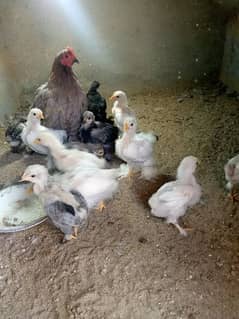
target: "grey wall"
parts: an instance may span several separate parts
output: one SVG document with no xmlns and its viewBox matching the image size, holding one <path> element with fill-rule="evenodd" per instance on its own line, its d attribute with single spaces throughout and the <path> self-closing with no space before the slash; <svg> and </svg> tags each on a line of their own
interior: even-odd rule
<svg viewBox="0 0 239 319">
<path fill-rule="evenodd" d="M 225 84 L 229 86 L 231 88 L 237 91 L 239 91 L 239 17 L 238 15 L 234 15 L 229 21 L 227 27 L 224 54 L 222 67 L 221 74 L 221 78 Z"/>
<path fill-rule="evenodd" d="M 209 0 L 179 0 L 31 0 L 0 1 L 0 29 L 2 33 L 0 48 L 0 92 L 1 96 L 0 103 L 1 110 L 0 117 L 6 110 L 10 111 L 19 104 L 19 97 L 22 92 L 37 86 L 47 80 L 54 56 L 58 51 L 67 45 L 72 45 L 80 58 L 81 64 L 75 67 L 85 89 L 93 79 L 98 79 L 107 90 L 121 88 L 130 91 L 138 91 L 151 87 L 174 87 L 178 85 L 184 86 L 209 78 L 217 76 L 220 67 L 223 50 L 224 34 L 224 20 L 217 6 Z"/>
</svg>

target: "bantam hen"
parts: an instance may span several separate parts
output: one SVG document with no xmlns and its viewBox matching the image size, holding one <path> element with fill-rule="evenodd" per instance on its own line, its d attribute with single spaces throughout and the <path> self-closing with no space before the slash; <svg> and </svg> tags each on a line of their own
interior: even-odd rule
<svg viewBox="0 0 239 319">
<path fill-rule="evenodd" d="M 64 233 L 64 237 L 63 242 L 76 238 L 78 229 L 87 223 L 88 217 L 88 207 L 86 201 L 82 195 L 77 190 L 73 189 L 68 191 L 59 184 L 49 181 L 48 172 L 44 166 L 40 165 L 29 165 L 26 169 L 21 179 L 23 181 L 30 181 L 33 185 L 33 191 L 40 199 L 48 216 L 54 225 Z"/>
<path fill-rule="evenodd" d="M 125 92 L 118 90 L 117 92 L 116 90 L 110 98 L 111 101 L 113 101 L 112 113 L 114 117 L 114 122 L 121 132 L 123 131 L 124 120 L 128 117 L 135 118 L 135 114 L 133 110 L 132 109 L 128 107 L 128 102 L 127 97 Z"/>
<path fill-rule="evenodd" d="M 75 140 L 77 135 L 78 130 L 81 124 L 83 112 L 87 109 L 87 99 L 81 87 L 77 78 L 72 69 L 73 64 L 79 62 L 72 48 L 67 47 L 67 48 L 59 52 L 55 58 L 48 82 L 39 87 L 36 94 L 32 107 L 41 109 L 44 112 L 45 120 L 44 124 L 49 128 L 66 130 L 69 140 Z"/>
<path fill-rule="evenodd" d="M 57 130 L 49 129 L 41 125 L 41 119 L 44 119 L 43 113 L 40 109 L 36 108 L 34 108 L 30 110 L 30 111 L 27 118 L 27 121 L 22 131 L 21 136 L 22 140 L 24 144 L 37 153 L 46 155 L 48 152 L 47 148 L 40 145 L 35 144 L 34 141 L 38 135 L 42 132 L 46 132 L 48 131 L 55 135 L 58 140 L 62 143 L 65 143 L 67 140 L 67 135 L 65 131 L 63 130 Z"/>
<path fill-rule="evenodd" d="M 67 172 L 65 171 L 70 171 L 80 166 L 87 167 L 93 167 L 104 168 L 106 165 L 106 160 L 99 158 L 95 155 L 87 152 L 76 150 L 78 149 L 68 149 L 50 132 L 41 132 L 36 138 L 34 142 L 36 144 L 47 148 L 50 156 L 52 157 L 54 166 L 60 171 Z"/>
<path fill-rule="evenodd" d="M 181 162 L 177 170 L 177 180 L 165 184 L 154 194 L 153 194 L 148 203 L 151 208 L 151 214 L 158 217 L 166 218 L 167 223 L 170 223 L 176 226 L 176 227 L 182 235 L 186 236 L 187 234 L 186 230 L 179 226 L 178 222 L 178 218 L 184 215 L 189 207 L 191 207 L 198 203 L 201 197 L 201 188 L 199 184 L 198 184 L 194 175 L 198 161 L 196 157 L 190 156 L 186 156 Z"/>
<path fill-rule="evenodd" d="M 78 137 L 81 142 L 85 143 L 100 144 L 103 146 L 104 154 L 105 159 L 109 161 L 111 160 L 115 150 L 115 141 L 118 136 L 118 128 L 106 122 L 105 123 L 97 121 L 95 121 L 95 117 L 93 113 L 89 111 L 85 111 L 83 115 L 83 123 L 79 131 Z"/>
<path fill-rule="evenodd" d="M 130 176 L 134 170 L 141 170 L 141 176 L 146 179 L 149 180 L 155 177 L 158 173 L 153 154 L 154 149 L 154 145 L 157 140 L 157 136 L 151 133 L 145 133 L 141 132 L 136 134 L 137 127 L 137 123 L 135 118 L 127 117 L 124 121 L 124 126 L 123 133 L 122 137 L 118 138 L 115 145 L 116 149 L 116 153 L 118 157 L 127 162 L 129 166 L 130 172 Z"/>
</svg>

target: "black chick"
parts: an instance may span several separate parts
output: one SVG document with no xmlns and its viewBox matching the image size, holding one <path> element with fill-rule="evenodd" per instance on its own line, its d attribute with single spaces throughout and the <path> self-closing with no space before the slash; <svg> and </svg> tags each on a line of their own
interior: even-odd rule
<svg viewBox="0 0 239 319">
<path fill-rule="evenodd" d="M 109 123 L 105 123 L 97 121 L 95 121 L 95 117 L 92 111 L 85 111 L 83 115 L 83 123 L 79 131 L 78 137 L 81 142 L 85 143 L 100 144 L 103 146 L 105 159 L 109 161 L 112 160 L 112 157 L 115 151 L 115 141 L 118 137 L 118 128 Z"/>
<path fill-rule="evenodd" d="M 12 152 L 14 153 L 18 153 L 22 152 L 25 148 L 25 144 L 23 142 L 21 138 L 21 134 L 23 129 L 25 125 L 23 124 L 27 121 L 25 117 L 21 117 L 16 114 L 15 115 L 10 117 L 7 121 L 7 127 L 5 133 L 5 138 L 7 142 L 8 142 Z"/>
<path fill-rule="evenodd" d="M 107 119 L 107 115 L 106 110 L 107 106 L 105 98 L 101 96 L 101 94 L 97 91 L 100 86 L 100 83 L 97 81 L 93 81 L 91 85 L 87 94 L 88 104 L 88 110 L 92 112 L 94 114 L 96 122 L 97 121 L 104 122 L 108 122 L 111 124 L 113 124 L 113 120 L 109 119 Z"/>
</svg>

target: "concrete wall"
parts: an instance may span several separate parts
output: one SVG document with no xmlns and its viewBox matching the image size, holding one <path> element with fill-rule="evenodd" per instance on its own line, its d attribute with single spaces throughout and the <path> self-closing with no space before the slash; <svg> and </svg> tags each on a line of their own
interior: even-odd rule
<svg viewBox="0 0 239 319">
<path fill-rule="evenodd" d="M 237 91 L 239 91 L 239 15 L 234 15 L 229 21 L 227 27 L 224 54 L 222 67 L 221 74 L 221 78 L 224 83 L 231 88 Z"/>
<path fill-rule="evenodd" d="M 27 91 L 47 80 L 53 59 L 56 53 L 67 45 L 72 45 L 80 58 L 81 65 L 74 67 L 82 82 L 83 87 L 87 88 L 89 84 L 94 78 L 102 82 L 103 87 L 109 90 L 119 88 L 136 91 L 142 90 L 149 87 L 164 87 L 196 83 L 201 80 L 217 76 L 220 67 L 223 50 L 224 34 L 224 21 L 216 5 L 209 0 L 113 0 L 13 0 L 0 2 L 0 29 L 3 34 L 0 45 L 0 60 L 1 72 L 0 91 L 1 97 L 0 102 L 1 114 L 19 104 L 19 96 L 23 90 Z"/>
</svg>

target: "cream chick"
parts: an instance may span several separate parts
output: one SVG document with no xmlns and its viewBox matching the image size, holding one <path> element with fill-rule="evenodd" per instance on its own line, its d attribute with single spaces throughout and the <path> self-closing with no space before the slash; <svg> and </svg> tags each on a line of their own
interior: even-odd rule
<svg viewBox="0 0 239 319">
<path fill-rule="evenodd" d="M 123 130 L 123 135 L 116 140 L 116 154 L 123 160 L 127 162 L 132 173 L 133 170 L 140 170 L 142 177 L 149 180 L 153 178 L 157 175 L 157 170 L 154 158 L 154 145 L 157 139 L 155 135 L 151 133 L 143 133 L 145 132 L 136 133 L 137 128 L 137 124 L 136 119 L 131 117 L 127 117 L 124 121 Z"/>
<path fill-rule="evenodd" d="M 47 131 L 51 131 L 57 138 L 59 140 L 62 142 L 66 141 L 67 137 L 65 131 L 61 130 L 51 130 L 41 125 L 41 120 L 45 118 L 44 117 L 43 113 L 40 109 L 36 108 L 32 108 L 29 113 L 28 115 L 26 124 L 21 134 L 21 138 L 25 145 L 26 145 L 31 149 L 37 153 L 45 155 L 47 154 L 47 148 L 41 145 L 38 145 L 34 143 L 35 140 L 38 135 L 42 132 Z"/>
<path fill-rule="evenodd" d="M 83 196 L 76 190 L 72 188 L 68 190 L 64 189 L 60 184 L 53 181 L 50 181 L 46 167 L 39 165 L 29 165 L 26 169 L 21 179 L 23 181 L 30 181 L 33 185 L 33 192 L 39 197 L 48 216 L 54 225 L 64 233 L 64 237 L 63 241 L 71 240 L 72 238 L 76 238 L 78 229 L 86 223 L 88 218 L 88 206 Z"/>
<path fill-rule="evenodd" d="M 47 148 L 52 158 L 57 169 L 64 172 L 69 171 L 81 166 L 86 167 L 93 167 L 104 168 L 106 165 L 106 161 L 97 157 L 96 155 L 76 149 L 68 149 L 50 132 L 41 132 L 36 138 L 34 142 L 35 144 L 43 146 Z"/>
<path fill-rule="evenodd" d="M 193 206 L 198 203 L 201 197 L 201 188 L 199 184 L 198 184 L 194 175 L 196 168 L 198 160 L 195 156 L 186 156 L 181 162 L 177 170 L 177 177 L 176 181 L 170 182 L 163 185 L 156 193 L 152 195 L 148 202 L 151 209 L 151 214 L 157 217 L 165 218 L 167 222 L 173 224 L 179 231 L 182 235 L 186 236 L 187 234 L 186 230 L 179 226 L 178 221 L 179 217 L 184 216 L 188 208 Z"/>
<path fill-rule="evenodd" d="M 113 101 L 112 113 L 114 117 L 114 121 L 116 126 L 118 127 L 120 131 L 123 131 L 123 126 L 125 118 L 131 116 L 129 117 L 135 118 L 135 114 L 133 110 L 128 106 L 128 100 L 125 92 L 118 90 L 117 92 L 116 90 L 110 98 L 111 101 Z"/>
</svg>

